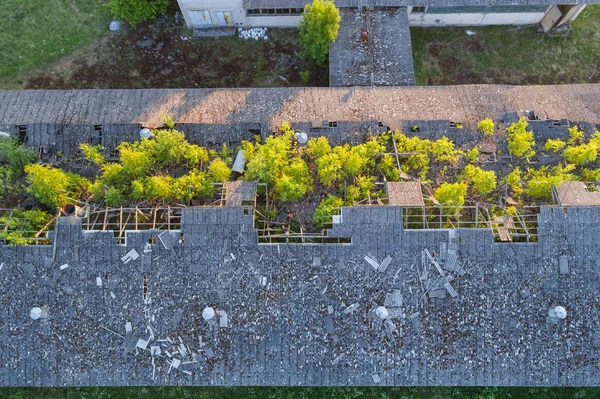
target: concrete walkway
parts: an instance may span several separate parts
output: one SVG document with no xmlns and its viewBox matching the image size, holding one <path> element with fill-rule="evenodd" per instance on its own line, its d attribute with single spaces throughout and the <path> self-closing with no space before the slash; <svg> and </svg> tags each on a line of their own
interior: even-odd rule
<svg viewBox="0 0 600 399">
<path fill-rule="evenodd" d="M 395 8 L 380 8 L 373 10 L 350 9 L 346 8 L 340 10 L 341 18 L 338 40 L 330 46 L 329 66 L 330 70 L 330 87 L 351 86 L 410 86 L 415 85 L 411 41 L 407 10 L 405 6 Z"/>
</svg>

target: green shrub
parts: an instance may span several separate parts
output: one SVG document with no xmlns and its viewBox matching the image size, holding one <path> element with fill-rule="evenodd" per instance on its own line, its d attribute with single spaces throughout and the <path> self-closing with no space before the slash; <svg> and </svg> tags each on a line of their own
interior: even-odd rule
<svg viewBox="0 0 600 399">
<path fill-rule="evenodd" d="M 548 139 L 545 144 L 544 146 L 544 150 L 547 151 L 558 152 L 562 150 L 565 146 L 567 144 L 563 141 L 559 139 Z"/>
<path fill-rule="evenodd" d="M 576 168 L 572 165 L 562 166 L 558 165 L 550 169 L 546 166 L 543 167 L 537 170 L 531 170 L 529 174 L 529 179 L 527 183 L 527 188 L 526 192 L 531 198 L 538 199 L 544 199 L 550 201 L 552 198 L 551 187 L 559 186 L 564 180 L 573 180 L 576 178 L 571 172 Z"/>
<path fill-rule="evenodd" d="M 577 126 L 572 126 L 574 127 L 568 128 L 569 134 L 569 138 L 568 143 L 574 145 L 583 143 L 585 133 Z"/>
<path fill-rule="evenodd" d="M 469 164 L 465 168 L 462 174 L 462 178 L 472 183 L 474 191 L 484 196 L 490 194 L 496 187 L 497 183 L 497 179 L 496 175 L 494 171 L 487 171 L 479 167 Z"/>
<path fill-rule="evenodd" d="M 104 197 L 104 201 L 108 206 L 115 207 L 123 205 L 124 201 L 124 196 L 121 191 L 117 188 L 113 186 L 110 186 L 106 192 Z"/>
<path fill-rule="evenodd" d="M 109 0 L 108 4 L 114 17 L 126 21 L 135 28 L 138 23 L 155 18 L 158 14 L 164 14 L 167 10 L 169 4 L 169 0 Z"/>
<path fill-rule="evenodd" d="M 139 148 L 143 151 L 149 154 L 154 164 L 160 167 L 166 167 L 176 165 L 181 163 L 187 154 L 189 145 L 185 138 L 185 134 L 173 129 L 168 130 L 152 130 L 153 136 L 151 139 L 140 141 Z"/>
<path fill-rule="evenodd" d="M 281 175 L 283 168 L 289 164 L 291 157 L 293 132 L 290 131 L 279 136 L 271 136 L 267 138 L 264 144 L 258 144 L 252 146 L 252 150 L 245 154 L 247 158 L 245 177 L 246 180 L 257 181 L 268 184 L 270 186 L 274 186 L 276 181 Z M 246 148 L 251 147 L 246 144 Z"/>
<path fill-rule="evenodd" d="M 132 180 L 143 177 L 149 174 L 152 166 L 152 157 L 148 152 L 137 149 L 138 145 L 134 145 L 124 142 L 119 145 L 120 163 L 122 167 L 122 171 L 127 177 L 127 179 Z"/>
<path fill-rule="evenodd" d="M 343 204 L 343 200 L 340 198 L 335 196 L 329 195 L 328 197 L 322 200 L 318 207 L 317 207 L 313 216 L 313 221 L 317 227 L 322 228 L 327 224 L 331 223 L 331 217 L 338 212 L 338 210 Z"/>
<path fill-rule="evenodd" d="M 398 170 L 397 163 L 394 157 L 390 154 L 386 154 L 379 160 L 379 168 L 385 177 L 387 181 L 400 181 L 400 171 Z"/>
<path fill-rule="evenodd" d="M 330 153 L 331 153 L 332 149 L 328 141 L 327 137 L 321 136 L 317 138 L 312 138 L 308 141 L 306 153 L 313 158 L 319 158 Z"/>
<path fill-rule="evenodd" d="M 32 163 L 35 159 L 35 154 L 22 145 L 16 138 L 0 138 L 0 161 L 8 164 L 14 178 L 21 176 L 23 174 L 25 166 Z"/>
<path fill-rule="evenodd" d="M 313 183 L 311 175 L 306 162 L 300 158 L 294 158 L 289 165 L 283 168 L 282 174 L 278 179 L 275 186 L 275 191 L 282 202 L 300 200 L 303 196 L 312 191 L 313 187 Z"/>
<path fill-rule="evenodd" d="M 207 150 L 203 147 L 195 145 L 188 145 L 184 154 L 184 158 L 188 160 L 188 164 L 192 167 L 198 167 L 209 160 L 209 155 Z"/>
<path fill-rule="evenodd" d="M 480 161 L 479 160 L 479 154 L 480 156 L 479 148 L 476 146 L 466 152 L 466 157 L 467 161 L 472 163 Z"/>
<path fill-rule="evenodd" d="M 317 159 L 317 172 L 319 179 L 324 186 L 330 187 L 333 183 L 341 178 L 343 170 L 342 169 L 343 165 L 339 151 L 327 154 Z"/>
<path fill-rule="evenodd" d="M 458 159 L 462 152 L 456 149 L 454 143 L 445 136 L 440 139 L 432 143 L 431 148 L 431 153 L 437 161 L 444 162 L 448 162 L 457 163 Z"/>
<path fill-rule="evenodd" d="M 306 85 L 310 82 L 311 78 L 311 72 L 307 70 L 305 71 L 300 71 L 299 74 L 304 85 Z"/>
<path fill-rule="evenodd" d="M 581 180 L 587 182 L 595 182 L 600 181 L 600 169 L 597 169 L 583 168 L 580 173 Z"/>
<path fill-rule="evenodd" d="M 424 154 L 417 154 L 409 156 L 407 160 L 403 165 L 406 171 L 417 170 L 419 176 L 421 180 L 427 180 L 427 173 L 430 168 L 430 159 L 427 154 L 423 153 Z"/>
<path fill-rule="evenodd" d="M 5 225 L 6 230 L 0 231 L 0 238 L 5 240 L 10 245 L 27 245 L 33 243 L 35 234 L 43 228 L 50 220 L 52 216 L 46 212 L 41 210 L 21 210 L 17 209 L 13 211 L 11 218 L 8 213 L 0 218 L 0 225 Z"/>
<path fill-rule="evenodd" d="M 495 125 L 492 119 L 488 118 L 486 118 L 478 123 L 478 130 L 482 133 L 487 136 L 491 136 L 495 133 L 494 132 Z"/>
<path fill-rule="evenodd" d="M 215 158 L 209 165 L 209 172 L 214 182 L 225 182 L 229 180 L 232 172 L 231 170 L 223 160 L 219 158 Z"/>
<path fill-rule="evenodd" d="M 434 195 L 438 202 L 443 206 L 460 207 L 464 205 L 467 189 L 467 185 L 464 183 L 449 183 L 445 182 L 439 187 L 435 190 Z"/>
<path fill-rule="evenodd" d="M 124 168 L 121 164 L 115 163 L 107 163 L 101 168 L 102 174 L 102 181 L 108 186 L 114 185 L 119 186 L 123 184 L 125 180 L 124 172 Z"/>
<path fill-rule="evenodd" d="M 563 154 L 564 159 L 568 162 L 577 165 L 584 165 L 591 162 L 595 161 L 597 157 L 598 153 L 598 149 L 594 145 L 588 144 L 582 144 L 580 145 L 567 147 L 564 151 Z"/>
<path fill-rule="evenodd" d="M 159 200 L 167 202 L 174 199 L 173 190 L 173 186 L 174 180 L 171 176 L 158 175 L 147 178 L 145 182 L 145 186 L 146 198 L 149 200 Z"/>
<path fill-rule="evenodd" d="M 305 6 L 300 25 L 298 37 L 298 43 L 301 48 L 301 57 L 310 63 L 317 65 L 326 65 L 328 58 L 329 44 L 335 41 L 338 35 L 339 25 L 341 18 L 338 10 L 335 6 L 333 2 L 326 0 L 313 0 L 313 3 Z"/>
<path fill-rule="evenodd" d="M 138 201 L 143 200 L 145 197 L 145 187 L 143 181 L 139 180 L 133 180 L 131 184 L 131 198 Z"/>
<path fill-rule="evenodd" d="M 93 146 L 83 143 L 85 144 L 80 144 L 79 148 L 81 149 L 86 159 L 99 166 L 103 166 L 105 162 L 104 156 L 101 154 L 102 148 L 100 145 Z"/>
<path fill-rule="evenodd" d="M 533 138 L 533 132 L 526 130 L 528 125 L 526 118 L 521 118 L 517 123 L 513 123 L 506 129 L 508 133 L 508 146 L 510 153 L 518 157 L 522 157 L 529 158 L 536 154 L 533 148 L 535 142 Z"/>
<path fill-rule="evenodd" d="M 69 203 L 68 198 L 69 178 L 67 174 L 59 169 L 35 164 L 31 164 L 24 167 L 27 174 L 27 181 L 29 185 L 27 191 L 43 204 L 52 207 L 59 207 Z"/>
<path fill-rule="evenodd" d="M 521 180 L 521 172 L 518 166 L 513 169 L 513 171 L 506 175 L 503 181 L 503 185 L 505 183 L 509 185 L 514 195 L 517 199 L 520 198 L 524 191 Z"/>
<path fill-rule="evenodd" d="M 192 170 L 188 174 L 175 179 L 172 191 L 173 197 L 180 201 L 187 202 L 193 199 L 210 196 L 214 193 L 214 187 L 206 176 L 206 173 L 199 172 Z"/>
</svg>

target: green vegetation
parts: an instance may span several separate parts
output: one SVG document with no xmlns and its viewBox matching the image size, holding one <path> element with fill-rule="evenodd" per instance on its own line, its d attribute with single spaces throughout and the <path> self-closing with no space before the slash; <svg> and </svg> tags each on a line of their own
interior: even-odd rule
<svg viewBox="0 0 600 399">
<path fill-rule="evenodd" d="M 538 199 L 544 199 L 550 201 L 552 197 L 551 191 L 551 187 L 556 187 L 566 180 L 576 180 L 576 176 L 571 173 L 575 168 L 573 165 L 564 166 L 558 165 L 552 168 L 545 166 L 537 170 L 530 170 L 529 175 L 526 192 L 531 198 Z"/>
<path fill-rule="evenodd" d="M 507 184 L 512 190 L 512 194 L 516 199 L 520 199 L 521 195 L 525 192 L 522 186 L 521 175 L 521 171 L 518 166 L 513 169 L 513 171 L 508 174 L 503 181 L 503 184 Z"/>
<path fill-rule="evenodd" d="M 533 132 L 527 131 L 528 123 L 526 118 L 522 117 L 517 123 L 513 123 L 506 129 L 508 133 L 508 146 L 510 153 L 518 157 L 529 158 L 536 154 L 533 148 L 535 144 L 533 137 Z"/>
<path fill-rule="evenodd" d="M 479 148 L 476 146 L 466 152 L 465 157 L 466 158 L 468 162 L 474 163 L 479 161 L 479 154 L 480 156 Z"/>
<path fill-rule="evenodd" d="M 141 22 L 152 19 L 159 15 L 165 13 L 169 5 L 169 0 L 109 0 L 109 6 L 115 18 L 124 20 L 134 27 Z"/>
<path fill-rule="evenodd" d="M 16 138 L 0 138 L 0 162 L 6 163 L 9 170 L 13 177 L 18 177 L 23 174 L 25 166 L 33 162 L 35 158 L 35 154 L 20 144 Z"/>
<path fill-rule="evenodd" d="M 338 35 L 339 25 L 341 18 L 339 14 L 339 10 L 335 7 L 334 3 L 328 0 L 313 0 L 312 4 L 306 5 L 300 25 L 298 36 L 298 42 L 302 50 L 301 55 L 306 61 L 315 65 L 324 65 L 328 62 L 329 44 L 335 41 Z"/>
<path fill-rule="evenodd" d="M 599 74 L 596 66 L 600 60 L 600 42 L 598 36 L 600 29 L 600 5 L 588 5 L 572 24 L 573 34 L 568 36 L 553 37 L 537 32 L 538 26 L 516 28 L 508 26 L 477 26 L 470 29 L 476 32 L 475 36 L 466 36 L 464 27 L 442 28 L 411 28 L 412 45 L 416 79 L 418 85 L 436 84 L 550 84 L 573 83 L 597 83 Z"/>
<path fill-rule="evenodd" d="M 478 130 L 486 136 L 492 136 L 494 133 L 494 129 L 495 125 L 492 119 L 488 118 L 486 118 L 478 123 Z"/>
<path fill-rule="evenodd" d="M 568 162 L 577 165 L 584 165 L 592 162 L 596 160 L 598 153 L 598 149 L 594 145 L 588 144 L 583 144 L 576 146 L 569 146 L 564 150 L 563 155 L 564 159 Z"/>
<path fill-rule="evenodd" d="M 46 225 L 51 216 L 47 213 L 41 210 L 14 210 L 13 215 L 7 214 L 0 217 L 0 225 L 6 226 L 4 230 L 0 232 L 0 239 L 4 239 L 10 245 L 26 245 L 30 244 L 34 241 L 34 237 L 37 232 Z"/>
<path fill-rule="evenodd" d="M 21 89 L 26 78 L 35 73 L 44 71 L 51 62 L 89 44 L 108 33 L 108 25 L 110 21 L 110 12 L 102 0 L 93 1 L 87 0 L 27 0 L 2 0 L 0 7 L 0 18 L 3 28 L 0 34 L 0 53 L 2 57 L 0 64 L 0 89 Z"/>
<path fill-rule="evenodd" d="M 313 221 L 316 226 L 322 228 L 331 223 L 331 219 L 332 215 L 337 214 L 340 207 L 345 203 L 341 198 L 334 196 L 330 195 L 321 201 L 318 207 L 317 207 L 313 216 Z"/>
<path fill-rule="evenodd" d="M 449 183 L 445 182 L 440 185 L 434 192 L 434 196 L 441 205 L 445 206 L 456 207 L 460 207 L 464 205 L 465 201 L 465 197 L 467 193 L 467 185 L 464 183 Z"/>
<path fill-rule="evenodd" d="M 567 144 L 563 141 L 559 139 L 548 139 L 545 144 L 544 146 L 544 150 L 547 151 L 558 152 L 562 150 L 565 146 Z"/>
<path fill-rule="evenodd" d="M 468 164 L 463 171 L 462 174 L 464 181 L 472 183 L 474 191 L 479 194 L 485 196 L 491 193 L 496 187 L 497 183 L 497 179 L 496 175 L 494 171 L 486 171 L 479 167 Z"/>
<path fill-rule="evenodd" d="M 59 207 L 69 203 L 69 198 L 68 191 L 70 184 L 69 177 L 66 173 L 59 169 L 48 166 L 44 166 L 35 164 L 32 164 L 25 167 L 27 178 L 29 185 L 27 191 L 43 204 L 50 207 Z"/>
</svg>

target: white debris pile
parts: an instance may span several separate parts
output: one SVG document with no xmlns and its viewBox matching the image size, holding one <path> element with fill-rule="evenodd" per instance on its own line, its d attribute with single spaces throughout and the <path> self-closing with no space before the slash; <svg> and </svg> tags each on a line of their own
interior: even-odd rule
<svg viewBox="0 0 600 399">
<path fill-rule="evenodd" d="M 264 40 L 268 40 L 267 32 L 267 28 L 254 28 L 246 29 L 239 28 L 238 31 L 238 37 L 243 39 L 246 40 L 252 39 L 257 40 L 263 39 Z"/>
</svg>

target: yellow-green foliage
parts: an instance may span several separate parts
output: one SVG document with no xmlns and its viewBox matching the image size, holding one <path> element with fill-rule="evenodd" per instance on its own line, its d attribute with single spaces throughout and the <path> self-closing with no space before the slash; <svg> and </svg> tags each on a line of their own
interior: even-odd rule
<svg viewBox="0 0 600 399">
<path fill-rule="evenodd" d="M 35 164 L 31 164 L 24 167 L 27 177 L 28 186 L 27 191 L 43 204 L 52 207 L 61 207 L 69 202 L 68 196 L 69 178 L 67 174 L 61 170 L 56 168 Z"/>
<path fill-rule="evenodd" d="M 82 144 L 78 147 L 83 151 L 84 157 L 96 165 L 101 166 L 105 163 L 104 157 L 101 152 L 103 148 L 99 145 L 93 146 L 86 144 Z"/>
<path fill-rule="evenodd" d="M 595 182 L 600 181 L 600 169 L 596 168 L 597 169 L 583 168 L 580 173 L 580 176 L 582 181 L 591 182 Z"/>
<path fill-rule="evenodd" d="M 509 174 L 505 176 L 504 182 L 509 185 L 513 193 L 516 198 L 520 198 L 524 191 L 521 180 L 521 169 L 517 166 Z"/>
<path fill-rule="evenodd" d="M 135 200 L 141 200 L 145 198 L 145 189 L 143 181 L 138 180 L 134 180 L 131 184 L 131 198 Z"/>
<path fill-rule="evenodd" d="M 323 136 L 318 137 L 310 139 L 307 144 L 307 149 L 306 151 L 309 156 L 313 158 L 318 158 L 330 153 L 331 153 L 332 149 L 328 141 L 327 137 Z"/>
<path fill-rule="evenodd" d="M 195 145 L 188 145 L 185 152 L 184 156 L 188 161 L 189 166 L 194 167 L 200 167 L 204 163 L 209 160 L 209 155 L 207 150 L 203 147 Z"/>
<path fill-rule="evenodd" d="M 136 179 L 144 176 L 150 173 L 152 164 L 152 158 L 150 153 L 137 149 L 139 145 L 125 142 L 119 145 L 120 163 L 122 167 L 122 171 L 126 174 L 128 179 Z"/>
<path fill-rule="evenodd" d="M 569 138 L 568 143 L 574 145 L 582 143 L 584 139 L 584 133 L 578 126 L 574 126 L 570 128 L 568 128 L 569 134 Z"/>
<path fill-rule="evenodd" d="M 544 150 L 547 151 L 559 152 L 560 151 L 564 148 L 566 144 L 563 140 L 557 139 L 548 139 L 545 144 L 544 146 Z"/>
<path fill-rule="evenodd" d="M 231 170 L 225 162 L 220 158 L 216 158 L 209 164 L 209 172 L 212 177 L 213 181 L 218 182 L 225 182 L 229 180 L 231 175 Z"/>
<path fill-rule="evenodd" d="M 339 180 L 342 175 L 342 170 L 343 162 L 340 156 L 346 153 L 340 150 L 344 147 L 336 147 L 334 151 L 317 159 L 317 171 L 319 179 L 324 186 L 331 186 L 333 182 Z"/>
<path fill-rule="evenodd" d="M 496 179 L 496 175 L 494 171 L 486 171 L 479 167 L 469 164 L 465 168 L 462 174 L 462 178 L 467 181 L 470 181 L 473 185 L 473 189 L 478 193 L 482 195 L 486 195 L 492 192 L 496 187 L 497 183 Z"/>
<path fill-rule="evenodd" d="M 283 168 L 282 174 L 277 181 L 275 189 L 279 196 L 279 199 L 284 202 L 289 201 L 299 200 L 306 194 L 312 191 L 313 187 L 313 183 L 311 175 L 306 162 L 301 158 L 294 158 L 290 163 Z"/>
<path fill-rule="evenodd" d="M 546 166 L 543 167 L 537 170 L 530 170 L 527 185 L 526 193 L 532 198 L 550 200 L 552 199 L 551 188 L 559 185 L 566 180 L 575 180 L 576 177 L 571 172 L 576 168 L 572 165 L 568 165 L 564 167 L 559 165 L 550 169 Z"/>
<path fill-rule="evenodd" d="M 214 187 L 205 173 L 192 170 L 187 174 L 175 179 L 172 190 L 172 196 L 180 202 L 187 202 L 193 199 L 210 196 L 214 193 Z"/>
<path fill-rule="evenodd" d="M 479 148 L 476 146 L 474 146 L 474 147 L 466 152 L 466 160 L 472 163 L 480 161 L 479 160 L 479 154 L 480 156 Z"/>
<path fill-rule="evenodd" d="M 445 213 L 453 213 L 458 211 L 458 207 L 460 207 L 464 205 L 466 193 L 467 193 L 467 184 L 463 182 L 459 183 L 448 183 L 444 183 L 435 190 L 434 195 L 438 202 L 443 206 L 452 207 Z"/>
<path fill-rule="evenodd" d="M 274 186 L 277 180 L 281 175 L 283 168 L 288 165 L 292 154 L 292 132 L 288 132 L 278 136 L 268 136 L 264 144 L 257 144 L 251 147 L 247 144 L 245 148 L 252 148 L 252 151 L 245 151 L 245 155 L 247 162 L 246 166 L 245 179 L 253 181 L 257 180 L 270 186 Z"/>
<path fill-rule="evenodd" d="M 0 223 L 5 229 L 0 230 L 0 239 L 4 239 L 10 245 L 27 245 L 34 242 L 35 234 L 43 228 L 51 218 L 51 215 L 44 211 L 40 210 L 22 210 L 16 209 L 11 213 L 7 213 L 0 218 Z"/>
<path fill-rule="evenodd" d="M 390 154 L 386 154 L 379 160 L 379 168 L 385 177 L 387 181 L 396 181 L 400 180 L 400 172 L 398 169 L 396 161 L 394 157 Z"/>
<path fill-rule="evenodd" d="M 324 65 L 328 58 L 329 44 L 335 41 L 337 37 L 341 19 L 339 11 L 331 1 L 327 0 L 313 0 L 312 4 L 306 5 L 301 19 L 298 35 L 298 43 L 301 48 L 301 57 L 310 63 L 317 65 Z"/>
<path fill-rule="evenodd" d="M 102 181 L 107 185 L 121 185 L 124 183 L 123 168 L 124 167 L 117 163 L 113 163 L 111 164 L 106 164 L 101 168 L 102 176 Z"/>
<path fill-rule="evenodd" d="M 536 154 L 533 148 L 535 144 L 533 137 L 533 132 L 527 130 L 528 123 L 525 118 L 521 118 L 517 123 L 513 123 L 506 129 L 508 133 L 508 146 L 510 153 L 518 157 L 529 158 Z"/>
<path fill-rule="evenodd" d="M 431 148 L 431 152 L 437 161 L 444 162 L 450 162 L 455 163 L 458 161 L 458 157 L 462 154 L 462 151 L 456 149 L 454 143 L 445 136 L 440 139 L 432 143 Z"/>
<path fill-rule="evenodd" d="M 331 223 L 331 216 L 337 213 L 338 209 L 343 205 L 343 201 L 341 198 L 330 195 L 327 198 L 323 199 L 319 205 L 316 209 L 313 215 L 313 221 L 316 226 L 322 228 L 327 224 Z"/>
<path fill-rule="evenodd" d="M 28 149 L 15 138 L 8 138 L 0 137 L 0 163 L 6 163 L 11 173 L 12 177 L 18 177 L 23 174 L 25 166 L 32 163 L 35 160 L 36 156 L 32 151 Z"/>
<path fill-rule="evenodd" d="M 591 137 L 589 141 L 589 144 L 594 146 L 595 147 L 600 150 L 600 132 L 596 131 Z"/>
<path fill-rule="evenodd" d="M 419 176 L 422 180 L 426 179 L 428 171 L 430 167 L 430 159 L 428 154 L 431 150 L 432 144 L 430 140 L 420 138 L 416 136 L 409 138 L 402 133 L 395 131 L 394 138 L 399 153 L 416 153 L 409 156 L 402 165 L 403 170 L 407 172 L 414 170 L 418 171 Z"/>
<path fill-rule="evenodd" d="M 588 144 L 582 144 L 580 145 L 567 147 L 564 151 L 563 154 L 564 159 L 568 162 L 577 165 L 584 165 L 591 162 L 595 161 L 597 157 L 598 153 L 598 149 L 594 145 Z"/>
<path fill-rule="evenodd" d="M 120 205 L 124 202 L 124 196 L 122 192 L 117 188 L 113 186 L 110 186 L 106 191 L 104 197 L 104 201 L 107 205 L 112 207 L 116 207 Z"/>
<path fill-rule="evenodd" d="M 488 118 L 486 118 L 478 123 L 478 128 L 480 132 L 487 136 L 492 136 L 494 133 L 494 129 L 495 125 L 492 119 Z"/>
<path fill-rule="evenodd" d="M 172 191 L 174 180 L 171 176 L 157 175 L 146 179 L 145 183 L 145 188 L 146 198 L 149 200 L 154 200 L 169 201 L 175 199 Z"/>
</svg>

